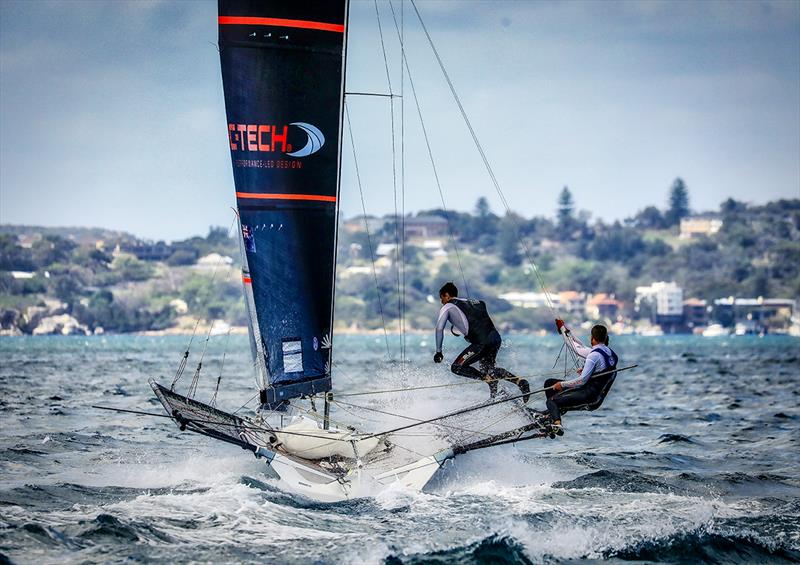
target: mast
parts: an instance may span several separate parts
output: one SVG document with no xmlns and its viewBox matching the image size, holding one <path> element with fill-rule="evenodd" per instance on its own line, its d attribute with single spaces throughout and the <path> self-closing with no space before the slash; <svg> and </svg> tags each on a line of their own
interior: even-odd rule
<svg viewBox="0 0 800 565">
<path fill-rule="evenodd" d="M 292 398 L 330 391 L 334 283 L 340 173 L 347 1 L 274 3 L 255 0 L 219 0 L 219 47 L 234 181 L 241 235 L 243 280 L 250 324 L 251 345 L 258 374 L 262 409 L 280 409 Z"/>
</svg>

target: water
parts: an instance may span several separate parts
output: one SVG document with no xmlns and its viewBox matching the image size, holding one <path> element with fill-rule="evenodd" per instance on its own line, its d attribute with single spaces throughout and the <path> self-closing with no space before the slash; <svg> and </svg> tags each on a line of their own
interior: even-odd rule
<svg viewBox="0 0 800 565">
<path fill-rule="evenodd" d="M 613 339 L 622 363 L 640 363 L 638 370 L 622 372 L 601 411 L 566 415 L 566 436 L 471 453 L 449 464 L 425 494 L 391 489 L 372 498 L 324 505 L 284 492 L 264 471 L 264 464 L 240 449 L 178 431 L 168 420 L 97 411 L 89 405 L 99 404 L 157 412 L 161 410 L 146 382 L 152 375 L 170 381 L 187 338 L 110 336 L 99 338 L 0 338 L 0 406 L 3 414 L 0 438 L 0 562 L 28 563 L 129 561 L 226 561 L 272 563 L 531 563 L 591 560 L 730 563 L 800 562 L 800 407 L 797 368 L 800 364 L 800 339 L 776 336 L 716 338 L 669 337 Z M 383 366 L 383 336 L 339 336 L 335 346 L 337 391 L 388 388 L 401 383 L 401 374 Z M 549 370 L 558 351 L 558 339 L 511 336 L 500 356 L 501 365 L 527 375 Z M 232 411 L 253 396 L 246 339 L 233 337 L 228 347 L 219 407 Z M 430 337 L 409 336 L 408 385 L 459 382 L 444 365 L 433 365 Z M 205 362 L 198 398 L 210 399 L 226 338 L 213 338 Z M 449 337 L 447 359 L 456 355 L 457 340 Z M 186 390 L 193 362 L 178 388 Z M 461 388 L 445 389 L 456 402 Z"/>
</svg>

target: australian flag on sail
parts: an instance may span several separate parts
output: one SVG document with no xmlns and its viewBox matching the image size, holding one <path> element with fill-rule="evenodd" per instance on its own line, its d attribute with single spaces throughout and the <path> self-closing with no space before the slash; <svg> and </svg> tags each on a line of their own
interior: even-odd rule
<svg viewBox="0 0 800 565">
<path fill-rule="evenodd" d="M 250 274 L 243 283 L 251 285 L 255 314 L 251 320 L 261 338 L 270 385 L 261 400 L 271 404 L 303 395 L 330 390 L 330 356 L 336 240 L 345 41 L 346 0 L 318 2 L 312 1 L 268 2 L 261 0 L 219 0 L 219 44 L 227 119 L 227 129 L 243 243 Z"/>
</svg>

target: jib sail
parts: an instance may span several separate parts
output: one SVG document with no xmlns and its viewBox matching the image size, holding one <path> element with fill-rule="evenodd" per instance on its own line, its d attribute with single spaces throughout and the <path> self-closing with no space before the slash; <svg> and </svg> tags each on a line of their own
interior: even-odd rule
<svg viewBox="0 0 800 565">
<path fill-rule="evenodd" d="M 272 407 L 291 398 L 330 390 L 331 339 L 339 182 L 341 124 L 344 80 L 346 0 L 275 2 L 259 0 L 219 0 L 219 46 L 230 146 L 243 249 L 243 277 L 257 367 L 263 372 L 261 402 Z"/>
</svg>

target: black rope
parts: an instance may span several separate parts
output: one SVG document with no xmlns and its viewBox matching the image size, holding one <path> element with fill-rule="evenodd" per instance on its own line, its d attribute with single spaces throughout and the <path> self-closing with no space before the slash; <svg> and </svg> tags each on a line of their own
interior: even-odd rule
<svg viewBox="0 0 800 565">
<path fill-rule="evenodd" d="M 181 377 L 186 367 L 189 354 L 189 347 L 191 344 L 191 339 L 186 349 L 180 362 L 174 378 L 169 389 L 174 392 L 174 388 L 178 381 Z"/>
<path fill-rule="evenodd" d="M 400 98 L 400 95 L 392 94 L 375 93 L 355 92 L 346 92 L 344 96 L 370 96 L 377 97 L 396 98 Z"/>
</svg>

